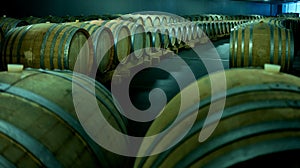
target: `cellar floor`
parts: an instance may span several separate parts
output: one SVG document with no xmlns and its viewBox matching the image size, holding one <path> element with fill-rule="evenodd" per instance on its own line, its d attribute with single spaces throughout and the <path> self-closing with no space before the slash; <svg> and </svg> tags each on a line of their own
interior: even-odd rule
<svg viewBox="0 0 300 168">
<path fill-rule="evenodd" d="M 229 66 L 228 57 L 229 59 L 229 39 L 223 39 L 217 41 L 212 44 L 203 44 L 200 46 L 196 46 L 192 49 L 186 49 L 179 52 L 178 55 L 180 57 L 168 57 L 160 61 L 155 67 L 158 67 L 158 68 L 149 68 L 143 70 L 136 74 L 132 80 L 130 85 L 129 92 L 131 100 L 135 107 L 141 110 L 145 110 L 150 107 L 149 96 L 150 91 L 154 88 L 159 88 L 163 90 L 166 96 L 168 101 L 178 93 L 181 91 L 176 81 L 180 81 L 183 87 L 200 78 L 204 76 L 208 73 L 204 64 L 202 58 L 204 59 L 207 65 L 210 72 L 218 70 L 219 69 L 213 66 L 217 63 L 222 63 L 222 68 L 227 69 Z M 130 134 L 138 136 L 143 136 L 151 122 L 146 123 L 142 123 L 131 121 L 128 128 Z M 169 71 L 167 72 L 159 68 L 159 67 L 163 67 Z M 183 61 L 186 63 L 185 65 Z"/>
</svg>

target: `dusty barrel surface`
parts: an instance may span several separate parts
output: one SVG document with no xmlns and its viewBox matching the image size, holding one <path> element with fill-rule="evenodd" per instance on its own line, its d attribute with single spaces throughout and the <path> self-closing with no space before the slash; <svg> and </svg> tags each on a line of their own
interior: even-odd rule
<svg viewBox="0 0 300 168">
<path fill-rule="evenodd" d="M 120 114 L 115 106 L 110 93 L 104 86 L 86 75 L 75 73 L 71 71 L 50 71 L 39 69 L 27 69 L 20 72 L 10 72 L 4 71 L 0 73 L 1 92 L 0 97 L 1 101 L 0 128 L 0 148 L 1 146 L 0 158 L 17 167 L 51 167 L 55 168 L 60 167 L 113 167 L 124 164 L 127 161 L 123 157 L 110 152 L 98 145 L 85 131 L 78 119 L 78 114 L 75 110 L 75 106 L 73 100 L 72 88 L 75 88 L 85 94 L 94 97 L 102 114 L 113 127 L 121 132 L 126 133 L 126 121 Z M 81 99 L 83 104 L 89 103 L 86 99 Z M 95 123 L 99 125 L 99 134 L 101 134 L 101 124 Z M 91 91 L 91 86 L 94 86 L 95 92 Z"/>
<path fill-rule="evenodd" d="M 279 162 L 274 161 L 276 154 L 284 153 L 288 156 L 292 158 L 291 162 L 284 162 L 283 165 L 289 167 L 298 162 L 297 157 L 293 157 L 295 151 L 300 154 L 300 126 L 299 122 L 300 116 L 300 79 L 295 76 L 283 73 L 276 73 L 270 72 L 260 69 L 246 69 L 238 68 L 226 70 L 225 72 L 217 72 L 199 79 L 193 86 L 198 85 L 201 100 L 190 100 L 181 105 L 181 94 L 191 95 L 195 93 L 192 84 L 184 89 L 168 103 L 160 115 L 152 124 L 148 130 L 146 136 L 154 135 L 166 131 L 164 136 L 158 136 L 150 142 L 141 143 L 140 154 L 149 154 L 165 147 L 174 142 L 179 142 L 162 153 L 146 157 L 137 158 L 134 167 L 217 167 L 221 166 L 228 167 L 246 162 L 254 165 L 258 165 L 262 163 L 251 159 L 259 157 L 270 157 L 272 161 L 267 163 L 270 166 L 275 166 Z M 187 122 L 193 122 L 192 128 L 185 135 L 184 128 Z M 220 82 L 216 82 L 212 85 L 211 80 L 216 81 L 223 78 L 224 74 L 226 81 L 226 87 Z M 209 135 L 210 125 L 217 122 L 218 126 Z M 208 137 L 204 142 L 199 142 L 199 135 L 205 136 L 205 132 Z M 176 122 L 175 119 L 179 112 L 179 107 L 182 108 L 181 115 Z M 225 99 L 224 109 L 218 104 Z M 215 89 L 213 93 L 210 91 L 213 86 Z M 175 126 L 170 128 L 171 123 Z M 204 123 L 207 124 L 205 128 Z"/>
<path fill-rule="evenodd" d="M 41 24 L 36 24 L 19 27 L 9 31 L 6 37 L 2 52 L 2 58 L 4 65 L 11 63 L 23 64 L 26 67 L 48 69 L 64 69 L 73 70 L 76 62 L 78 59 L 78 68 L 87 74 L 91 71 L 93 62 L 93 50 L 92 44 L 87 39 L 89 38 L 89 34 L 86 30 L 72 26 L 52 23 L 39 23 Z"/>
<path fill-rule="evenodd" d="M 259 23 L 252 23 L 237 27 L 231 32 L 230 37 L 230 67 L 251 67 L 249 66 L 258 67 L 263 67 L 267 63 L 276 64 L 281 65 L 282 71 L 289 71 L 291 70 L 294 57 L 294 45 L 293 34 L 291 30 L 261 22 Z"/>
<path fill-rule="evenodd" d="M 90 36 L 89 40 L 93 43 L 96 62 L 94 63 L 99 63 L 98 68 L 98 72 L 103 73 L 111 69 L 113 63 L 114 55 L 114 39 L 112 31 L 108 28 L 104 26 L 97 24 L 97 19 L 96 21 L 90 20 L 92 21 L 76 22 L 67 22 L 62 24 L 66 25 L 70 25 L 85 29 L 89 32 Z"/>
</svg>

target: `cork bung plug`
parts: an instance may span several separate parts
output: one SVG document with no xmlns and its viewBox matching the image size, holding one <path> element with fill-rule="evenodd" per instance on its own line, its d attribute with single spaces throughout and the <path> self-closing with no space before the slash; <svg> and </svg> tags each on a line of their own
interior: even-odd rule
<svg viewBox="0 0 300 168">
<path fill-rule="evenodd" d="M 24 68 L 23 64 L 8 64 L 7 67 L 7 71 L 10 72 L 22 72 L 23 68 Z"/>
<path fill-rule="evenodd" d="M 280 65 L 270 64 L 264 64 L 264 70 L 270 72 L 279 73 L 281 68 L 281 66 Z"/>
</svg>

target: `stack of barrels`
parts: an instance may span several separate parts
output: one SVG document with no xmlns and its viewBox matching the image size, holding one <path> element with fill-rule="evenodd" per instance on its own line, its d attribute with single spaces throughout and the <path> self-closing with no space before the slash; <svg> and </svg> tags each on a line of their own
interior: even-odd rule
<svg viewBox="0 0 300 168">
<path fill-rule="evenodd" d="M 82 21 L 78 20 L 74 21 L 68 21 L 69 16 L 64 17 L 50 16 L 40 18 L 31 16 L 21 19 L 2 17 L 1 22 L 3 33 L 3 38 L 1 52 L 1 69 L 5 70 L 8 63 L 17 63 L 22 64 L 26 67 L 49 69 L 61 69 L 74 70 L 74 68 L 88 75 L 99 74 L 104 74 L 109 71 L 114 70 L 117 65 L 126 63 L 133 60 L 143 60 L 145 56 L 149 56 L 162 50 L 171 49 L 177 49 L 192 41 L 215 39 L 229 35 L 230 30 L 235 26 L 247 22 L 247 20 L 233 20 L 223 21 L 226 17 L 217 15 L 207 15 L 217 21 L 190 21 L 182 17 L 169 14 L 150 14 L 138 13 L 136 14 L 126 14 L 116 19 L 112 20 L 95 19 L 99 15 L 90 15 Z M 90 20 L 84 21 L 88 17 Z M 120 15 L 114 15 L 115 17 Z"/>
<path fill-rule="evenodd" d="M 212 14 L 196 14 L 192 15 L 183 15 L 182 17 L 191 21 L 214 21 L 231 20 L 255 20 L 264 18 L 264 16 L 260 15 L 230 15 Z"/>
<path fill-rule="evenodd" d="M 258 15 L 242 16 L 208 15 L 180 17 L 166 14 L 127 14 L 113 20 L 117 15 L 99 19 L 97 15 L 80 20 L 75 17 L 58 18 L 51 16 L 45 18 L 31 17 L 20 19 L 4 17 L 0 19 L 1 28 L 0 33 L 1 54 L 0 61 L 0 95 L 2 111 L 0 115 L 0 165 L 10 167 L 125 167 L 132 164 L 131 159 L 111 152 L 95 143 L 81 124 L 80 115 L 76 110 L 80 105 L 92 103 L 86 100 L 74 102 L 74 88 L 94 98 L 97 106 L 110 125 L 123 134 L 127 134 L 127 120 L 120 112 L 114 101 L 110 91 L 102 84 L 90 77 L 96 74 L 104 74 L 112 70 L 119 64 L 125 64 L 133 60 L 143 60 L 145 56 L 150 56 L 155 53 L 205 38 L 216 39 L 230 36 L 230 69 L 223 72 L 217 72 L 204 77 L 183 90 L 170 101 L 147 131 L 147 137 L 167 129 L 167 134 L 153 138 L 151 143 L 145 142 L 140 146 L 139 156 L 148 156 L 134 159 L 134 167 L 196 167 L 237 166 L 257 158 L 275 158 L 275 155 L 288 156 L 299 154 L 300 148 L 299 120 L 300 116 L 300 78 L 284 73 L 291 71 L 294 58 L 295 33 L 299 31 L 299 20 L 295 18 L 263 18 Z M 193 94 L 190 87 L 197 85 L 201 96 L 201 102 L 190 100 L 185 104 L 181 104 L 180 94 Z M 215 122 L 219 124 L 204 143 L 199 143 L 198 133 L 207 131 Z M 281 65 L 281 72 L 271 72 L 262 69 L 267 63 Z M 195 123 L 184 137 L 181 128 L 191 120 L 195 116 Z M 19 72 L 11 72 L 7 65 L 22 64 L 26 69 Z M 92 122 L 96 109 L 91 109 L 84 121 Z M 178 142 L 164 152 L 157 154 L 156 150 L 178 141 Z M 222 82 L 211 83 L 212 79 L 219 80 L 223 78 L 226 83 L 226 89 L 222 86 Z M 106 127 L 101 122 L 96 130 L 101 137 L 101 128 Z M 184 110 L 177 121 L 176 115 L 182 105 Z M 128 139 L 118 139 L 120 147 Z M 225 99 L 223 106 L 214 107 Z M 291 160 L 290 165 L 298 164 Z M 169 129 L 175 121 L 176 126 Z M 211 93 L 213 86 L 216 90 Z"/>
<path fill-rule="evenodd" d="M 127 134 L 127 119 L 122 116 L 114 102 L 111 92 L 102 84 L 90 77 L 96 62 L 103 57 L 111 62 L 114 51 L 114 35 L 112 30 L 107 27 L 94 26 L 94 24 L 76 22 L 72 23 L 40 23 L 30 24 L 20 19 L 4 17 L 0 20 L 3 27 L 0 34 L 1 50 L 0 95 L 2 111 L 0 117 L 0 163 L 1 167 L 91 167 L 114 167 L 125 166 L 129 164 L 129 158 L 114 153 L 97 144 L 90 136 L 82 125 L 82 121 L 94 124 L 96 133 L 103 136 L 102 130 L 104 123 L 93 123 L 93 114 L 94 115 L 102 114 L 111 126 L 123 134 Z M 74 96 L 81 96 L 86 95 L 95 99 L 96 109 L 85 109 L 85 112 L 91 111 L 87 118 L 79 118 L 78 108 L 84 104 L 88 104 L 87 100 L 81 98 L 79 103 L 74 103 Z M 107 71 L 107 65 L 100 64 L 99 71 Z M 127 139 L 117 141 L 121 146 Z M 123 36 L 128 37 L 129 29 L 126 30 Z M 73 71 L 77 66 L 80 73 Z M 104 137 L 112 139 L 114 137 Z"/>
<path fill-rule="evenodd" d="M 149 47 L 157 48 L 161 47 L 162 49 L 166 49 L 172 47 L 178 46 L 192 40 L 198 39 L 198 27 L 194 23 L 187 20 L 181 17 L 173 15 L 167 14 L 151 14 L 138 13 L 134 14 L 126 14 L 121 16 L 120 19 L 134 22 L 138 24 L 142 24 L 145 28 L 147 34 L 152 35 L 150 43 L 153 45 Z"/>
</svg>

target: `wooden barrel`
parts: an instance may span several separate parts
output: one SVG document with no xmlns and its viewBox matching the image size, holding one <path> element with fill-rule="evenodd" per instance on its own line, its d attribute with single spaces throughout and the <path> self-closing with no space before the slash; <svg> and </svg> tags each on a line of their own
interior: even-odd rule
<svg viewBox="0 0 300 168">
<path fill-rule="evenodd" d="M 221 21 L 216 21 L 218 22 L 214 22 L 215 26 L 215 32 L 217 37 L 221 37 L 225 36 L 226 32 L 226 27 L 225 22 Z"/>
<path fill-rule="evenodd" d="M 144 50 L 146 55 L 150 56 L 152 53 L 153 47 L 155 46 L 152 46 L 152 34 L 151 32 L 147 32 L 145 29 L 145 46 Z"/>
<path fill-rule="evenodd" d="M 168 34 L 169 40 L 169 46 L 175 46 L 176 42 L 176 31 L 174 27 L 170 25 L 166 26 L 164 26 L 167 30 L 168 28 L 169 36 Z"/>
<path fill-rule="evenodd" d="M 216 40 L 217 36 L 216 30 L 217 30 L 215 23 L 211 21 L 207 21 L 209 22 L 205 22 L 206 29 L 205 27 L 207 37 L 208 37 L 212 40 Z"/>
<path fill-rule="evenodd" d="M 151 17 L 149 15 L 143 14 L 135 14 L 135 17 L 138 17 L 143 19 L 143 25 L 146 27 L 152 27 L 153 26 L 153 22 Z"/>
<path fill-rule="evenodd" d="M 191 15 L 189 19 L 191 21 L 202 21 L 202 17 L 201 17 L 198 15 Z"/>
<path fill-rule="evenodd" d="M 161 24 L 161 16 L 157 15 L 148 15 L 150 16 L 152 20 L 153 26 L 160 26 Z"/>
<path fill-rule="evenodd" d="M 170 37 L 169 39 L 170 34 L 169 29 L 165 27 L 159 27 L 159 28 L 161 32 L 161 37 L 162 47 L 163 49 L 167 49 L 169 47 L 170 43 Z"/>
<path fill-rule="evenodd" d="M 166 24 L 171 24 L 179 22 L 178 21 L 176 17 L 172 15 L 167 15 L 163 16 L 166 18 Z"/>
<path fill-rule="evenodd" d="M 122 25 L 127 26 L 130 31 L 131 47 L 131 54 L 136 57 L 134 58 L 140 59 L 144 54 L 145 43 L 146 37 L 145 29 L 143 25 L 138 23 L 124 20 L 112 20 L 109 22 L 115 22 L 115 24 L 119 24 Z"/>
<path fill-rule="evenodd" d="M 196 21 L 195 23 L 198 27 L 198 37 L 201 38 L 203 33 L 204 31 L 205 33 L 205 27 L 203 22 L 201 21 Z"/>
<path fill-rule="evenodd" d="M 115 51 L 114 64 L 125 63 L 129 60 L 129 56 L 131 52 L 131 33 L 127 25 L 119 24 L 116 22 L 112 20 L 113 21 L 109 21 L 105 22 L 104 26 L 110 28 L 113 33 L 114 37 L 114 44 L 115 42 L 114 49 Z"/>
<path fill-rule="evenodd" d="M 114 58 L 115 51 L 114 44 L 114 37 L 112 32 L 111 29 L 108 28 L 103 26 L 104 27 L 100 27 L 91 35 L 91 39 L 92 38 L 95 51 L 95 55 L 96 61 L 98 64 L 98 72 L 103 73 L 104 73 L 112 69 Z"/>
<path fill-rule="evenodd" d="M 137 18 L 133 21 L 137 24 L 139 24 L 144 25 L 144 21 L 142 17 L 139 17 Z"/>
<path fill-rule="evenodd" d="M 192 40 L 196 40 L 198 37 L 198 27 L 196 23 L 194 22 L 192 22 L 190 23 L 192 32 L 191 38 Z"/>
<path fill-rule="evenodd" d="M 186 25 L 181 23 L 179 26 L 181 27 L 182 31 L 181 41 L 185 43 L 187 42 L 187 30 L 188 32 Z"/>
<path fill-rule="evenodd" d="M 108 28 L 107 27 L 96 24 L 97 22 L 90 21 L 86 21 L 82 22 L 74 21 L 76 22 L 66 22 L 61 24 L 68 25 L 69 25 L 85 29 L 89 32 L 90 36 L 89 40 L 93 43 L 95 56 L 97 64 L 99 62 L 100 62 L 98 66 L 98 72 L 103 73 L 104 73 L 111 69 L 113 64 L 114 54 L 114 39 L 112 31 Z"/>
<path fill-rule="evenodd" d="M 144 21 L 142 17 L 137 15 L 131 14 L 128 14 L 120 16 L 120 19 L 123 20 L 131 21 L 132 22 L 137 22 L 135 23 L 140 24 L 144 25 Z"/>
<path fill-rule="evenodd" d="M 78 67 L 84 72 L 89 73 L 92 68 L 94 56 L 92 43 L 87 40 L 90 35 L 85 29 L 78 28 L 74 26 L 57 24 L 55 23 L 39 23 L 41 24 L 36 24 L 24 26 L 13 29 L 7 33 L 5 44 L 3 45 L 2 57 L 4 65 L 11 63 L 23 64 L 26 67 L 48 69 L 64 69 L 73 70 L 79 54 L 81 55 L 79 65 Z"/>
<path fill-rule="evenodd" d="M 177 21 L 177 20 L 173 18 L 175 17 L 170 16 L 168 18 L 168 23 L 176 23 Z"/>
<path fill-rule="evenodd" d="M 216 14 L 207 14 L 208 20 L 209 21 L 217 21 L 221 20 L 221 16 Z"/>
<path fill-rule="evenodd" d="M 147 27 L 149 26 L 153 26 L 153 22 L 151 17 L 149 15 L 143 14 L 125 14 L 127 15 L 123 15 L 119 17 L 123 20 L 126 20 L 131 21 L 139 23 L 137 24 L 141 23 L 145 26 Z"/>
<path fill-rule="evenodd" d="M 152 52 L 157 52 L 161 50 L 162 46 L 162 39 L 161 30 L 157 27 L 144 27 L 146 28 L 146 32 L 149 33 L 151 33 L 151 40 Z"/>
<path fill-rule="evenodd" d="M 117 167 L 122 166 L 127 162 L 125 158 L 108 151 L 97 144 L 94 141 L 85 131 L 78 120 L 73 101 L 72 88 L 78 88 L 85 94 L 93 96 L 106 119 L 113 127 L 121 132 L 126 133 L 126 119 L 121 116 L 114 104 L 111 93 L 101 84 L 86 75 L 70 72 L 72 71 L 50 71 L 39 69 L 27 69 L 20 72 L 0 72 L 1 93 L 0 96 L 1 101 L 0 128 L 0 149 L 0 158 L 18 167 L 51 167 L 55 168 L 60 167 L 88 167 L 92 168 L 97 167 Z M 82 100 L 83 104 L 88 103 L 87 100 Z M 95 92 L 90 89 L 92 85 Z M 99 131 L 101 132 L 101 125 L 99 125 Z M 118 142 L 123 140 L 115 140 Z"/>
<path fill-rule="evenodd" d="M 192 40 L 193 30 L 193 29 L 192 25 L 188 22 L 183 24 L 186 24 L 186 42 L 191 41 Z"/>
<path fill-rule="evenodd" d="M 176 40 L 175 44 L 178 45 L 182 44 L 181 43 L 182 32 L 182 28 L 176 24 L 173 25 L 173 26 L 175 30 L 175 34 Z"/>
<path fill-rule="evenodd" d="M 169 143 L 179 142 L 164 152 L 147 157 L 136 158 L 134 168 L 147 167 L 208 167 L 228 167 L 245 162 L 257 157 L 266 156 L 273 158 L 272 162 L 268 162 L 268 166 L 277 167 L 275 160 L 275 153 L 286 152 L 291 157 L 294 153 L 290 150 L 296 150 L 300 153 L 300 80 L 298 77 L 283 73 L 278 73 L 270 72 L 260 69 L 248 69 L 236 68 L 214 73 L 201 78 L 197 81 L 184 89 L 169 102 L 160 114 L 160 116 L 154 120 L 147 132 L 146 136 L 155 135 L 163 131 L 167 131 L 165 136 L 158 136 L 150 142 L 141 144 L 140 150 L 140 154 L 150 154 L 154 151 L 163 147 L 167 147 Z M 181 94 L 190 95 L 195 92 L 191 86 L 198 85 L 199 93 L 202 100 L 191 100 L 181 105 Z M 217 126 L 211 134 L 206 132 L 210 136 L 203 142 L 199 142 L 199 133 L 202 137 L 210 125 L 218 120 L 217 116 L 221 116 Z M 181 129 L 188 122 L 193 122 L 195 117 L 197 117 L 190 131 L 185 135 Z M 291 167 L 295 162 L 299 162 L 297 157 L 294 157 L 293 163 L 284 162 L 284 167 Z M 179 111 L 180 106 L 182 117 L 178 118 L 178 122 L 174 123 Z M 226 88 L 222 82 L 217 82 L 225 76 L 226 82 Z M 223 110 L 221 105 L 215 104 L 224 100 L 225 106 Z M 211 81 L 215 81 L 213 96 L 211 90 L 212 86 Z M 171 124 L 175 124 L 176 128 L 169 129 Z M 208 122 L 205 128 L 203 128 L 204 122 Z M 209 110 L 211 114 L 207 117 Z"/>
<path fill-rule="evenodd" d="M 1 17 L 0 20 L 0 26 L 2 29 L 5 35 L 9 30 L 10 30 L 14 28 L 23 26 L 28 25 L 29 25 L 29 23 L 23 20 L 15 18 L 7 17 Z"/>
<path fill-rule="evenodd" d="M 269 17 L 268 18 L 260 19 L 260 21 L 271 24 L 276 26 L 283 27 L 283 25 L 284 19 L 281 18 Z"/>
<path fill-rule="evenodd" d="M 149 27 L 155 26 L 154 25 L 151 17 L 146 15 L 147 16 L 142 16 L 144 21 L 144 26 Z"/>
<path fill-rule="evenodd" d="M 136 17 L 137 18 L 140 16 L 136 16 L 132 14 L 123 14 L 125 15 L 121 15 L 120 18 L 121 19 L 123 20 L 134 21 Z"/>
<path fill-rule="evenodd" d="M 263 67 L 267 63 L 276 64 L 281 65 L 281 71 L 290 71 L 292 68 L 293 59 L 294 55 L 294 44 L 292 32 L 290 30 L 261 22 L 259 23 L 248 24 L 243 27 L 239 28 L 235 28 L 231 33 L 230 38 L 230 67 L 247 67 L 251 66 L 256 67 Z"/>
<path fill-rule="evenodd" d="M 164 25 L 165 25 L 169 23 L 169 21 L 167 17 L 168 16 L 163 16 L 165 15 L 161 16 L 161 23 L 159 24 Z"/>
<path fill-rule="evenodd" d="M 196 24 L 198 28 L 197 29 L 197 38 L 200 39 L 205 36 L 205 27 L 202 21 L 198 21 L 194 23 Z"/>
<path fill-rule="evenodd" d="M 224 26 L 225 31 L 225 35 L 228 36 L 230 35 L 231 27 L 231 22 L 230 21 L 226 21 L 224 22 L 225 28 Z"/>
<path fill-rule="evenodd" d="M 297 53 L 300 49 L 300 37 L 299 39 L 300 34 L 299 29 L 300 31 L 300 19 L 298 18 L 287 18 L 281 22 L 284 27 L 293 31 L 294 39 L 294 48 L 295 52 L 293 53 Z"/>
<path fill-rule="evenodd" d="M 224 36 L 228 34 L 227 31 L 227 24 L 226 26 L 227 22 L 226 21 L 222 21 L 218 24 L 220 24 L 221 31 L 222 33 L 221 32 L 222 36 Z"/>
</svg>

